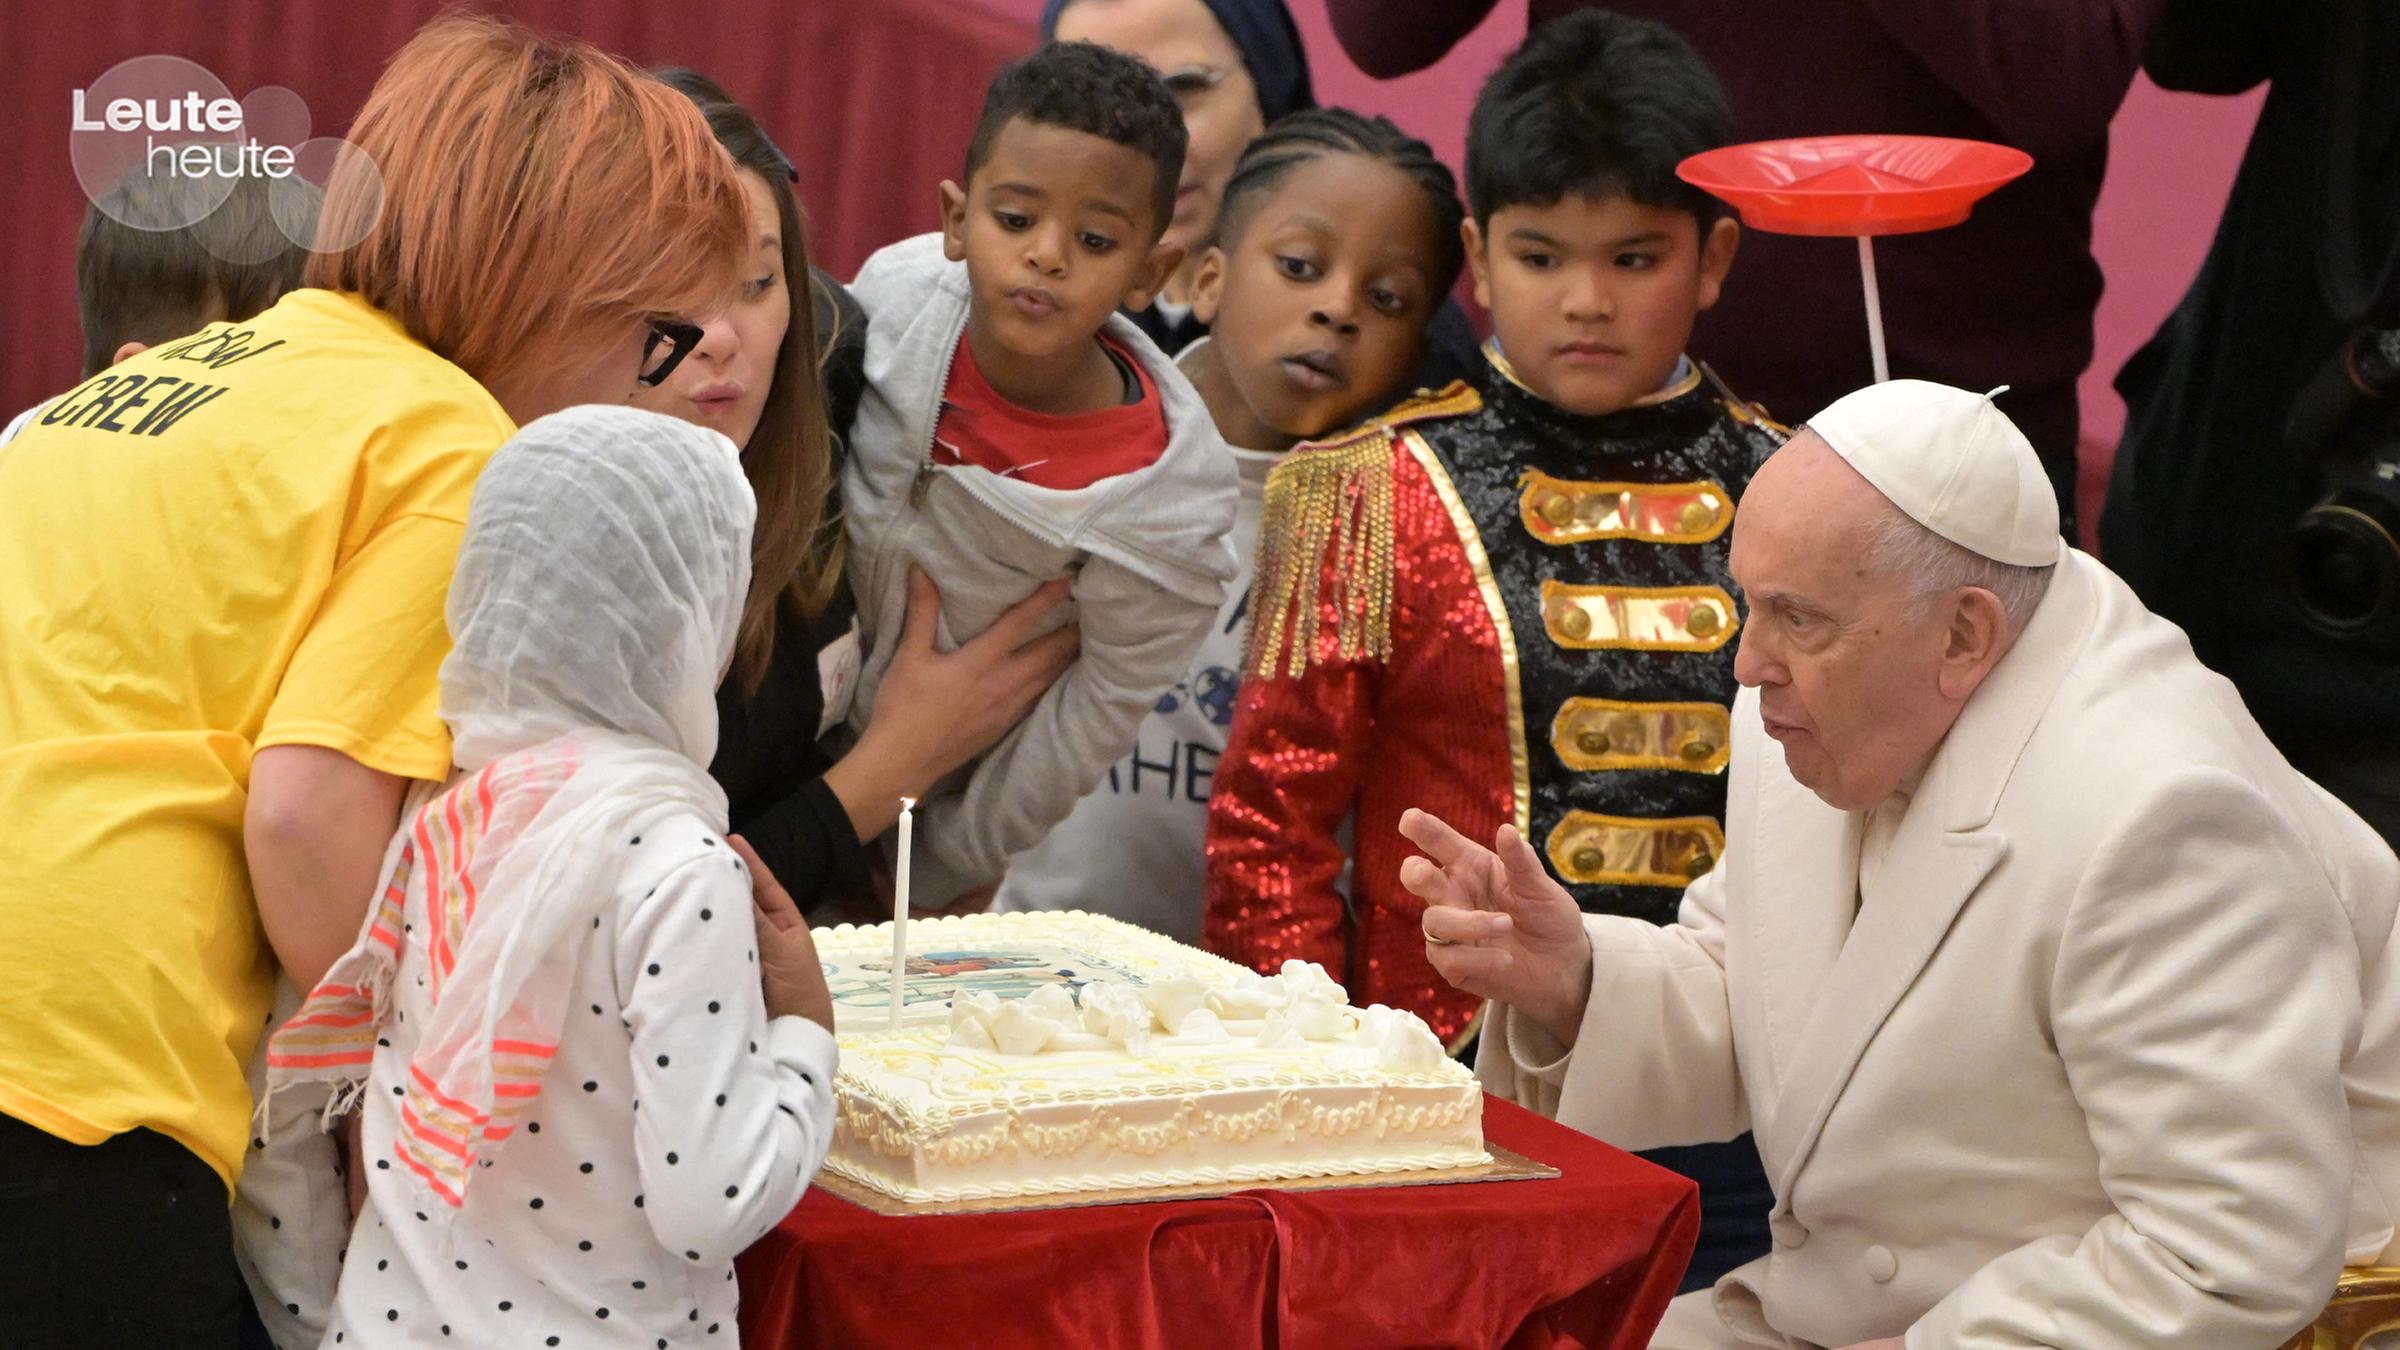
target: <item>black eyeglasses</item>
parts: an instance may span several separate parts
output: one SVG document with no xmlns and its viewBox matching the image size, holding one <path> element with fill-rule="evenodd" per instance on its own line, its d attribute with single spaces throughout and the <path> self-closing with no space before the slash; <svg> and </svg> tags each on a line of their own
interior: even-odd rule
<svg viewBox="0 0 2400 1350">
<path fill-rule="evenodd" d="M 654 387 L 662 383 L 703 338 L 703 330 L 700 326 L 678 320 L 655 318 L 650 320 L 637 381 L 645 387 Z"/>
</svg>

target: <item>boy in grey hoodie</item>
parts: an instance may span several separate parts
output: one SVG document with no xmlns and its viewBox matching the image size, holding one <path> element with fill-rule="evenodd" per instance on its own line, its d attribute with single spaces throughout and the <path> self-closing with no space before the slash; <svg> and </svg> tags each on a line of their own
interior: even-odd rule
<svg viewBox="0 0 2400 1350">
<path fill-rule="evenodd" d="M 1142 716 L 1183 674 L 1235 569 L 1228 541 L 1237 499 L 1233 458 L 1185 377 L 1117 308 L 1145 306 L 1179 261 L 1179 250 L 1157 246 L 1177 193 L 1185 136 L 1179 106 L 1155 73 L 1136 60 L 1084 42 L 1043 47 L 996 76 L 968 153 L 965 186 L 941 184 L 944 230 L 879 250 L 851 287 L 867 315 L 866 380 L 842 483 L 852 582 L 868 652 L 849 726 L 863 731 L 903 627 L 911 568 L 924 570 L 943 595 L 937 644 L 946 650 L 977 634 L 1047 580 L 1069 575 L 1082 646 L 1076 662 L 992 751 L 936 786 L 921 806 L 911 899 L 931 909 L 1000 878 L 1009 856 L 1038 842 L 1133 744 Z"/>
</svg>

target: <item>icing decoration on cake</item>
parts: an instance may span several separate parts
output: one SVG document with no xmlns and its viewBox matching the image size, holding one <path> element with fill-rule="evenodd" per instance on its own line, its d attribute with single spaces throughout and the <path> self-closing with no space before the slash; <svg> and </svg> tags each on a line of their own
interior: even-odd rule
<svg viewBox="0 0 2400 1350">
<path fill-rule="evenodd" d="M 906 1200 L 939 1201 L 1472 1166 L 1483 1162 L 1479 1087 L 1415 1015 L 1385 1007 L 1351 1008 L 1342 987 L 1316 965 L 1293 961 L 1268 977 L 1114 920 L 1077 913 L 1027 913 L 912 920 L 906 1016 L 899 1029 L 885 1027 L 880 995 L 889 966 L 889 929 L 838 927 L 818 936 L 830 980 L 861 978 L 883 953 L 856 1000 L 837 1000 L 842 1066 L 836 1089 L 838 1120 L 828 1170 Z"/>
</svg>

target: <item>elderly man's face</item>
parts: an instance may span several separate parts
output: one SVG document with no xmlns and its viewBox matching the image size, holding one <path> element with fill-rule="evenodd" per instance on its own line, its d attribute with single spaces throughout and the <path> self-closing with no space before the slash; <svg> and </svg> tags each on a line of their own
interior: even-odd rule
<svg viewBox="0 0 2400 1350">
<path fill-rule="evenodd" d="M 1804 431 L 1770 458 L 1753 480 L 1736 515 L 1730 565 L 1747 609 L 1734 668 L 1742 685 L 1758 688 L 1765 728 L 1782 746 L 1793 777 L 1837 809 L 1863 810 L 1880 802 L 1947 732 L 1960 704 L 1945 693 L 1940 680 L 1948 638 L 1945 606 L 1912 618 L 1906 578 L 1870 570 L 1862 557 L 1865 531 L 1890 508 L 1872 486 L 1814 434 Z"/>
</svg>

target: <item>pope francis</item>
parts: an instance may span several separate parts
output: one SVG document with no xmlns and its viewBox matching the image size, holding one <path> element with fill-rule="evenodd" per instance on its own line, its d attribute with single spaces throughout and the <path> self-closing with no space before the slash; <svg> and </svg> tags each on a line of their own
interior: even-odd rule
<svg viewBox="0 0 2400 1350">
<path fill-rule="evenodd" d="M 2400 898 L 2400 863 L 2367 827 L 2278 757 L 2227 684 L 2099 562 L 2060 543 L 2052 491 L 2029 444 L 1986 395 L 1898 380 L 1840 399 L 1768 460 L 1739 506 L 1730 565 L 1745 598 L 1723 862 L 1689 888 L 1676 926 L 1581 914 L 1510 827 L 1484 848 L 1420 811 L 1401 826 L 1425 854 L 1404 864 L 1434 965 L 1459 988 L 1492 999 L 1477 1068 L 1490 1089 L 1630 1150 L 1755 1134 L 1774 1188 L 1771 1253 L 1672 1305 L 1655 1347 L 2273 1347 L 2312 1320 L 2344 1263 L 2385 1259 L 2400 1193 L 2400 989 L 2386 952 Z"/>
</svg>

